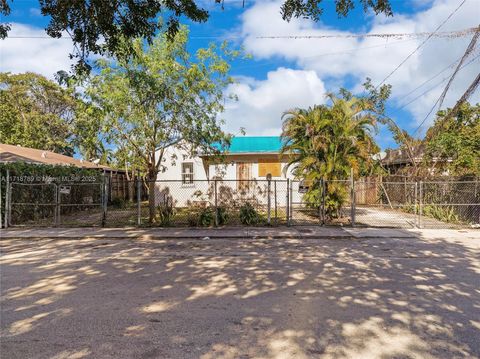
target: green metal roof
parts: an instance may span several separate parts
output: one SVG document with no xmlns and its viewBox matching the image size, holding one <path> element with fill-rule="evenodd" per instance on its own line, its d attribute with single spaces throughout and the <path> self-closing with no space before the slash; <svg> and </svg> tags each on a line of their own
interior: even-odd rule
<svg viewBox="0 0 480 359">
<path fill-rule="evenodd" d="M 282 140 L 280 136 L 244 136 L 240 137 L 235 137 L 232 139 L 231 144 L 227 151 L 230 154 L 253 153 L 279 153 L 281 149 L 282 145 Z"/>
</svg>

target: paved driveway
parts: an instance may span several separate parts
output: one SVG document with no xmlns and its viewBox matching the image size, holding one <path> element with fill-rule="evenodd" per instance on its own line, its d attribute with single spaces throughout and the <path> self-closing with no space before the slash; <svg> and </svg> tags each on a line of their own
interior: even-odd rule
<svg viewBox="0 0 480 359">
<path fill-rule="evenodd" d="M 333 358 L 479 358 L 480 351 L 480 241 L 472 238 L 442 238 L 434 235 L 415 238 L 268 239 L 147 240 L 119 239 L 52 240 L 2 239 L 1 278 L 1 348 L 2 358 Z"/>
</svg>

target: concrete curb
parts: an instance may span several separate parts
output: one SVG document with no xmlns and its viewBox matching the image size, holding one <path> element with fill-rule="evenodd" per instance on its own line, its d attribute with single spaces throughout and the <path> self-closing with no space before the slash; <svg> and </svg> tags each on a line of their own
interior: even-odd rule
<svg viewBox="0 0 480 359">
<path fill-rule="evenodd" d="M 284 239 L 364 239 L 417 238 L 426 235 L 433 238 L 447 233 L 453 237 L 475 237 L 480 235 L 480 231 L 461 231 L 466 233 L 461 233 L 457 231 L 434 230 L 412 230 L 396 228 L 379 228 L 303 226 L 304 227 L 255 227 L 247 228 L 243 227 L 215 228 L 200 228 L 196 229 L 186 228 L 126 228 L 63 228 L 17 229 L 0 230 L 0 240 L 15 239 L 93 239 L 125 239 L 174 240 L 178 239 L 187 240 L 220 239 L 224 240 L 233 239 L 263 239 L 267 240 Z"/>
</svg>

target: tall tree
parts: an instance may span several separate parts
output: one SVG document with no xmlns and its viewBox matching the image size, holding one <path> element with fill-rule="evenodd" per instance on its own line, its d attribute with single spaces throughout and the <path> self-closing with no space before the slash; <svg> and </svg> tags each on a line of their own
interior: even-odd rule
<svg viewBox="0 0 480 359">
<path fill-rule="evenodd" d="M 337 215 L 346 194 L 346 187 L 333 181 L 348 179 L 352 169 L 355 176 L 362 174 L 367 174 L 374 169 L 374 162 L 372 155 L 378 153 L 379 149 L 374 140 L 373 136 L 379 117 L 374 110 L 374 104 L 366 98 L 357 98 L 344 93 L 344 98 L 338 98 L 331 94 L 329 96 L 332 102 L 331 106 L 322 105 L 307 109 L 298 109 L 285 112 L 282 137 L 284 145 L 282 151 L 290 156 L 288 166 L 292 166 L 296 177 L 307 180 L 310 184 L 306 197 L 307 201 L 315 205 L 319 205 L 321 192 L 320 184 L 321 178 L 329 181 L 327 188 L 327 208 L 330 215 Z"/>
<path fill-rule="evenodd" d="M 85 159 L 90 160 L 98 158 L 106 164 L 105 149 L 101 147 L 101 140 L 98 136 L 102 113 L 90 104 L 81 100 L 72 87 L 61 86 L 39 74 L 31 73 L 16 74 L 0 73 L 0 143 L 14 144 L 39 149 L 47 150 L 71 156 L 76 152 L 81 154 Z"/>
<path fill-rule="evenodd" d="M 472 105 L 465 101 L 456 111 L 456 115 L 450 115 L 451 109 L 438 112 L 436 121 L 431 128 L 429 128 L 423 141 L 425 148 L 425 160 L 423 164 L 428 170 L 429 174 L 434 170 L 447 171 L 452 175 L 460 176 L 465 175 L 473 175 L 480 176 L 480 104 Z"/>
<path fill-rule="evenodd" d="M 132 56 L 120 57 L 107 61 L 103 60 L 98 63 L 101 69 L 100 74 L 91 78 L 87 92 L 91 97 L 92 101 L 104 109 L 107 114 L 105 128 L 109 140 L 125 153 L 131 155 L 131 164 L 140 164 L 142 170 L 149 182 L 149 197 L 150 221 L 154 221 L 155 211 L 155 181 L 159 172 L 163 170 L 166 161 L 170 159 L 165 156 L 166 149 L 170 147 L 181 148 L 193 155 L 197 153 L 214 154 L 219 153 L 222 146 L 228 142 L 230 137 L 221 130 L 221 123 L 217 116 L 223 109 L 225 87 L 233 81 L 228 75 L 229 67 L 227 59 L 236 56 L 238 52 L 229 51 L 224 44 L 219 50 L 215 45 L 205 48 L 199 49 L 193 57 L 187 52 L 188 31 L 186 27 L 181 27 L 171 42 L 166 35 L 161 35 L 154 39 L 151 45 L 147 45 L 141 40 L 135 40 L 132 46 L 135 52 Z"/>
<path fill-rule="evenodd" d="M 60 38 L 65 31 L 71 37 L 76 50 L 69 56 L 77 58 L 76 70 L 81 72 L 91 70 L 87 59 L 90 53 L 103 55 L 107 53 L 120 54 L 126 50 L 122 40 L 143 37 L 150 43 L 157 32 L 164 29 L 160 18 L 165 16 L 168 32 L 172 38 L 179 27 L 179 20 L 182 16 L 195 22 L 206 22 L 209 16 L 208 11 L 201 7 L 200 1 L 190 0 L 171 0 L 167 1 L 149 0 L 119 0 L 81 1 L 39 0 L 41 14 L 49 18 L 49 23 L 46 29 L 47 34 L 54 38 Z M 318 22 L 323 11 L 322 0 L 286 0 L 281 8 L 282 17 L 289 22 L 292 17 L 310 18 Z M 372 9 L 377 14 L 392 15 L 390 0 L 335 0 L 336 11 L 339 16 L 347 16 L 356 4 L 361 4 L 365 11 Z M 8 16 L 11 10 L 8 0 L 0 0 L 0 15 Z M 7 23 L 0 23 L 0 39 L 7 37 L 11 26 Z M 224 4 L 224 0 L 210 0 L 215 2 Z M 128 48 L 131 54 L 135 53 L 134 48 Z"/>
<path fill-rule="evenodd" d="M 34 73 L 15 74 L 5 73 L 0 73 L 0 143 L 15 144 L 29 147 L 48 150 L 72 156 L 74 149 L 72 143 L 73 136 L 72 125 L 75 115 L 75 101 L 70 92 L 42 76 Z"/>
</svg>

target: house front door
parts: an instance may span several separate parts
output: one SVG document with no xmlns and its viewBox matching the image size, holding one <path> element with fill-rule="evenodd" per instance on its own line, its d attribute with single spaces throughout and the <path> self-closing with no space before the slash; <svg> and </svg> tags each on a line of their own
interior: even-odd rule
<svg viewBox="0 0 480 359">
<path fill-rule="evenodd" d="M 250 183 L 249 179 L 250 181 L 252 178 L 252 164 L 248 162 L 237 162 L 236 176 L 238 181 L 237 182 L 237 190 L 242 191 L 247 191 L 249 187 Z"/>
</svg>

